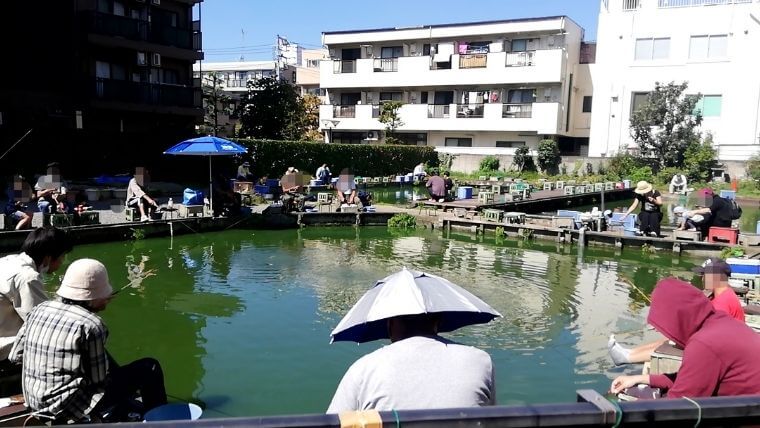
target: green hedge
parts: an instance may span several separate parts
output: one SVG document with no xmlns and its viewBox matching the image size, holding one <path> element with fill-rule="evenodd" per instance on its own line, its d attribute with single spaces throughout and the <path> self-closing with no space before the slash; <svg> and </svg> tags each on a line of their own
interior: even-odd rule
<svg viewBox="0 0 760 428">
<path fill-rule="evenodd" d="M 244 157 L 250 159 L 252 172 L 257 176 L 266 175 L 275 177 L 283 174 L 289 166 L 293 166 L 307 174 L 315 174 L 317 168 L 326 162 L 336 177 L 343 168 L 351 168 L 356 176 L 388 176 L 412 172 L 415 166 L 421 162 L 431 165 L 438 165 L 437 154 L 431 146 L 375 145 L 329 144 L 318 142 L 238 139 L 238 143 L 248 148 L 249 154 Z"/>
</svg>

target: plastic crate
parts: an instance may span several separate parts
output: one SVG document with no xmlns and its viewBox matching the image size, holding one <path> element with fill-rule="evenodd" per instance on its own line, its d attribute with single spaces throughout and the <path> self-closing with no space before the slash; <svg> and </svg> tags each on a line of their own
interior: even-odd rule
<svg viewBox="0 0 760 428">
<path fill-rule="evenodd" d="M 760 260 L 750 259 L 728 258 L 726 261 L 731 267 L 732 274 L 743 274 L 760 275 Z"/>
</svg>

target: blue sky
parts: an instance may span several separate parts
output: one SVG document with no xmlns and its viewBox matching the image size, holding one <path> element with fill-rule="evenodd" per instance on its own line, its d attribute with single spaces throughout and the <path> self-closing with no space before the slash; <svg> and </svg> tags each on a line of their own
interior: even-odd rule
<svg viewBox="0 0 760 428">
<path fill-rule="evenodd" d="M 586 40 L 595 40 L 599 0 L 381 0 L 377 1 L 355 0 L 206 0 L 201 4 L 202 14 L 203 48 L 206 54 L 206 61 L 218 61 L 239 60 L 242 53 L 245 60 L 272 60 L 272 50 L 277 33 L 308 48 L 321 46 L 321 32 L 328 31 L 407 26 L 562 15 L 567 15 L 586 30 Z"/>
</svg>

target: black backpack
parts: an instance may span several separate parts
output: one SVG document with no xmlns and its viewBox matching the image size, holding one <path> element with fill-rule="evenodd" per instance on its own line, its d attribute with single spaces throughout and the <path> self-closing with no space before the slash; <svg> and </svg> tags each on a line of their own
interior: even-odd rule
<svg viewBox="0 0 760 428">
<path fill-rule="evenodd" d="M 740 218 L 742 214 L 742 210 L 741 208 L 734 199 L 730 199 L 729 202 L 731 210 L 731 220 L 735 220 Z"/>
</svg>

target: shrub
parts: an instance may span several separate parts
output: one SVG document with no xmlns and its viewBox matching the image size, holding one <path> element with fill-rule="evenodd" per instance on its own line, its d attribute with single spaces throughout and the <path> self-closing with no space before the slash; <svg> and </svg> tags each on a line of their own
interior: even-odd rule
<svg viewBox="0 0 760 428">
<path fill-rule="evenodd" d="M 486 156 L 481 159 L 479 167 L 480 171 L 498 171 L 500 167 L 500 162 L 498 158 L 491 156 Z"/>
<path fill-rule="evenodd" d="M 713 140 L 712 135 L 708 133 L 703 142 L 693 141 L 687 146 L 684 155 L 684 165 L 688 179 L 693 182 L 706 182 L 710 180 L 711 176 L 711 169 L 717 164 L 716 160 L 717 152 L 713 146 Z"/>
<path fill-rule="evenodd" d="M 342 168 L 351 168 L 355 174 L 365 176 L 385 176 L 410 172 L 420 161 L 432 166 L 438 164 L 438 156 L 433 147 L 425 146 L 375 145 L 329 144 L 315 142 L 263 140 L 242 139 L 236 141 L 244 146 L 253 160 L 252 165 L 253 173 L 258 176 L 268 175 L 277 178 L 290 166 L 294 166 L 307 174 L 326 162 L 330 167 L 334 174 L 338 174 Z"/>
<path fill-rule="evenodd" d="M 670 183 L 671 180 L 675 174 L 679 174 L 683 172 L 680 168 L 671 167 L 667 167 L 660 170 L 656 175 L 655 182 L 662 185 L 666 185 Z"/>
<path fill-rule="evenodd" d="M 521 146 L 516 149 L 515 154 L 513 158 L 513 163 L 518 167 L 518 171 L 535 171 L 536 169 L 535 164 L 533 158 L 530 154 L 530 149 L 526 146 Z"/>
<path fill-rule="evenodd" d="M 617 153 L 616 155 L 610 158 L 607 168 L 607 178 L 611 180 L 619 180 L 627 178 L 635 169 L 643 166 L 643 162 L 639 159 L 627 153 Z M 647 179 L 651 180 L 651 176 Z"/>
<path fill-rule="evenodd" d="M 654 175 L 650 166 L 642 166 L 644 167 L 635 168 L 629 175 L 630 179 L 634 184 L 641 180 L 651 182 Z"/>
<path fill-rule="evenodd" d="M 550 139 L 546 139 L 539 142 L 538 149 L 537 160 L 539 168 L 546 174 L 556 174 L 558 171 L 558 167 L 561 162 L 560 152 L 556 141 Z"/>
<path fill-rule="evenodd" d="M 391 217 L 388 221 L 387 226 L 391 228 L 400 228 L 407 229 L 416 228 L 416 219 L 414 216 L 404 213 L 397 213 Z"/>
</svg>

